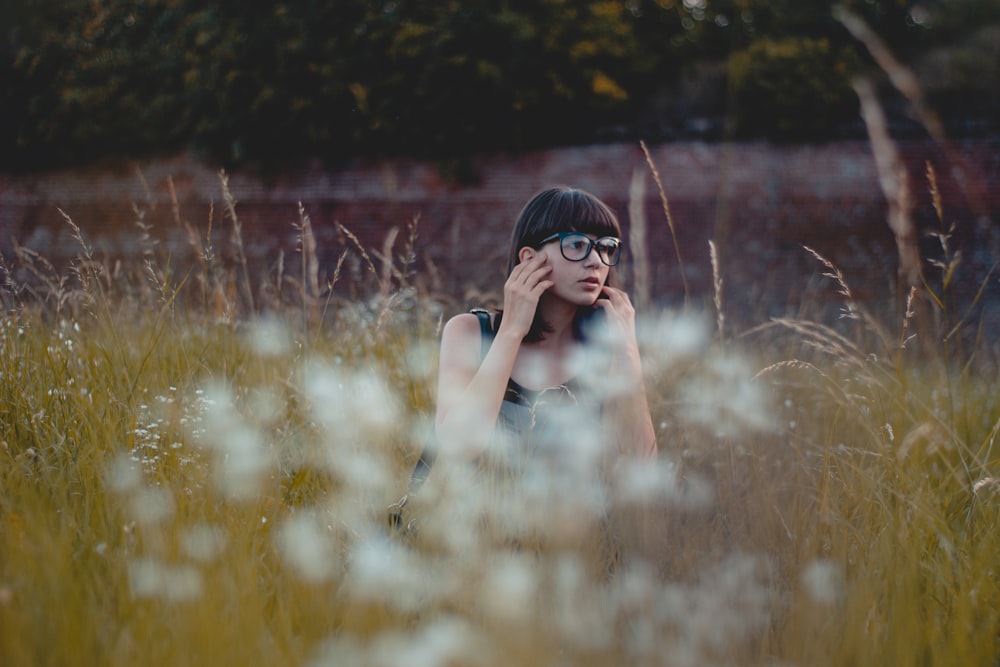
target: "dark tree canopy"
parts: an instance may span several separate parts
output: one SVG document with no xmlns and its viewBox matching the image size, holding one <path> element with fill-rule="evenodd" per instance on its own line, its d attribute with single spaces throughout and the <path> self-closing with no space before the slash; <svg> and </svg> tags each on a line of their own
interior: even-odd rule
<svg viewBox="0 0 1000 667">
<path fill-rule="evenodd" d="M 833 17 L 833 0 L 452 0 L 300 0 L 264 5 L 234 0 L 6 0 L 0 12 L 0 168 L 18 170 L 190 150 L 221 163 L 273 166 L 310 158 L 337 160 L 356 156 L 409 155 L 444 157 L 616 139 L 743 138 L 822 141 L 855 131 L 857 108 L 848 78 L 861 68 L 873 68 L 865 52 Z M 928 94 L 956 127 L 996 133 L 1000 107 L 1000 6 L 993 0 L 847 0 L 841 3 L 864 17 L 902 60 L 928 73 Z"/>
</svg>

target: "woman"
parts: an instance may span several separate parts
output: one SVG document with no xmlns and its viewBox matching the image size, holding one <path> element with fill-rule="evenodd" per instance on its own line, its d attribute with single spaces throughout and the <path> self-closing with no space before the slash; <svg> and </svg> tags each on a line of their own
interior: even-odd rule
<svg viewBox="0 0 1000 667">
<path fill-rule="evenodd" d="M 612 286 L 611 273 L 621 254 L 620 226 L 613 212 L 591 193 L 559 186 L 539 192 L 523 207 L 513 232 L 502 311 L 490 319 L 470 312 L 449 319 L 442 333 L 435 427 L 439 458 L 480 463 L 500 459 L 505 470 L 526 471 L 535 460 L 558 458 L 562 465 L 585 454 L 574 449 L 583 439 L 593 444 L 584 457 L 604 469 L 619 456 L 655 457 L 657 448 L 645 394 L 635 328 L 635 311 L 626 293 Z M 556 409 L 548 422 L 549 436 L 543 436 L 542 405 L 564 406 L 569 402 L 581 409 L 568 415 Z M 551 434 L 563 440 L 553 448 Z M 529 440 L 533 454 L 523 452 Z"/>
<path fill-rule="evenodd" d="M 417 495 L 416 519 L 408 523 L 402 518 L 407 496 L 390 509 L 390 525 L 441 544 L 514 547 L 519 550 L 571 549 L 588 557 L 595 573 L 611 573 L 622 550 L 605 492 L 611 468 L 624 457 L 657 457 L 657 446 L 645 394 L 635 328 L 635 313 L 627 294 L 612 286 L 611 273 L 622 253 L 620 225 L 612 211 L 591 193 L 558 186 L 538 193 L 525 205 L 513 230 L 502 311 L 493 315 L 481 311 L 459 315 L 446 322 L 441 341 L 434 452 L 424 451 L 411 479 L 411 494 L 426 481 L 429 488 Z"/>
</svg>

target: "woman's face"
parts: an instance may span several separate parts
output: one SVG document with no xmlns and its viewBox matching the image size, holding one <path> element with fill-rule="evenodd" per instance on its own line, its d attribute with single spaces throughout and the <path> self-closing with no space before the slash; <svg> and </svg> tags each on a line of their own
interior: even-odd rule
<svg viewBox="0 0 1000 667">
<path fill-rule="evenodd" d="M 578 306 L 592 306 L 602 292 L 602 287 L 606 283 L 610 269 L 601 259 L 596 248 L 592 248 L 585 258 L 579 261 L 571 261 L 565 258 L 560 247 L 560 240 L 556 239 L 545 244 L 537 250 L 538 254 L 546 256 L 552 271 L 549 277 L 554 283 L 547 293 Z M 593 241 L 598 238 L 593 235 L 585 235 Z"/>
</svg>

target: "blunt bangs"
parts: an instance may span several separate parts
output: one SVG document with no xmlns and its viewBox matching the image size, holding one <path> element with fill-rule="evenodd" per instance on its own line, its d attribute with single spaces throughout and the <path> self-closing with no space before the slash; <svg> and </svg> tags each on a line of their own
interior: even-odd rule
<svg viewBox="0 0 1000 667">
<path fill-rule="evenodd" d="M 560 231 L 577 231 L 601 237 L 608 236 L 621 238 L 621 230 L 617 219 L 614 214 L 605 204 L 585 193 L 578 191 L 572 191 L 569 203 L 568 220 L 570 225 L 564 229 L 554 229 L 552 233 Z"/>
<path fill-rule="evenodd" d="M 598 236 L 620 236 L 620 226 L 613 212 L 604 204 L 588 193 L 573 189 L 561 189 L 553 191 L 549 206 L 540 211 L 534 222 L 522 238 L 521 247 L 532 246 L 547 237 L 558 232 L 577 231 Z"/>
</svg>

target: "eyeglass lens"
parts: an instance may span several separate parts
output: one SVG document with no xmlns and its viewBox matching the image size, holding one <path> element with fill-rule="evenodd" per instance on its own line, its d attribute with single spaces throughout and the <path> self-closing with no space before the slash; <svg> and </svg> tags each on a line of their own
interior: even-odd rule
<svg viewBox="0 0 1000 667">
<path fill-rule="evenodd" d="M 602 238 L 595 241 L 583 234 L 569 234 L 561 238 L 560 248 L 563 255 L 569 261 L 581 261 L 588 256 L 592 248 L 596 246 L 598 254 L 602 261 L 609 266 L 614 266 L 620 258 L 621 244 L 613 238 Z"/>
</svg>

